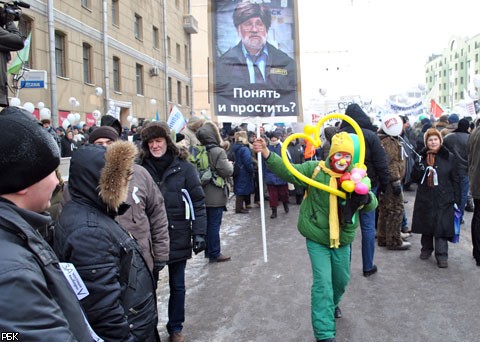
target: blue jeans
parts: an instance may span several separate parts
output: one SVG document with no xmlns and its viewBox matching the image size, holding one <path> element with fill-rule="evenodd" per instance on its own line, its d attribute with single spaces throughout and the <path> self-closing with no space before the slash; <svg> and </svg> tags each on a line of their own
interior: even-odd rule
<svg viewBox="0 0 480 342">
<path fill-rule="evenodd" d="M 373 211 L 367 212 L 360 211 L 359 214 L 361 230 L 362 238 L 362 253 L 363 271 L 366 272 L 372 270 L 374 265 L 375 240 L 376 230 L 375 213 L 374 209 Z M 372 187 L 371 191 L 376 195 L 377 187 Z"/>
<path fill-rule="evenodd" d="M 465 207 L 467 202 L 469 189 L 469 179 L 468 175 L 461 175 L 463 176 L 459 176 L 461 195 L 461 203 L 457 203 L 462 214 L 462 219 L 463 219 Z"/>
<path fill-rule="evenodd" d="M 206 245 L 205 257 L 213 258 L 217 258 L 221 255 L 220 236 L 220 228 L 222 220 L 223 212 L 223 207 L 207 207 L 207 228 Z"/>
<path fill-rule="evenodd" d="M 185 276 L 186 260 L 182 260 L 168 265 L 169 277 L 169 283 L 170 293 L 168 307 L 168 317 L 167 330 L 169 334 L 182 331 L 185 318 Z"/>
</svg>

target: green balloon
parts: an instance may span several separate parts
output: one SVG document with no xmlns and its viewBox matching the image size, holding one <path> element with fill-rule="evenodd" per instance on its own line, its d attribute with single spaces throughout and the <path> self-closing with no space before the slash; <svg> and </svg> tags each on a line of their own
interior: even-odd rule
<svg viewBox="0 0 480 342">
<path fill-rule="evenodd" d="M 354 145 L 353 163 L 351 164 L 353 165 L 357 164 L 359 162 L 360 152 L 360 144 L 359 139 L 357 135 L 353 133 L 349 133 L 353 141 Z"/>
</svg>

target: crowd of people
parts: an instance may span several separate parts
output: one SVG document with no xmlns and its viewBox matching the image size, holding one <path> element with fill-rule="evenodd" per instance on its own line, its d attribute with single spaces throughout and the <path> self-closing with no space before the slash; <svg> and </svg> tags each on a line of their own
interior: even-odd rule
<svg viewBox="0 0 480 342">
<path fill-rule="evenodd" d="M 335 341 L 335 320 L 341 317 L 340 301 L 350 279 L 351 246 L 359 226 L 361 233 L 363 276 L 370 277 L 379 271 L 374 262 L 376 245 L 394 251 L 409 251 L 411 233 L 421 234 L 420 259 L 425 260 L 434 254 L 439 268 L 448 268 L 448 243 L 455 239 L 454 214 L 459 211 L 462 223 L 465 209 L 474 211 L 471 229 L 474 261 L 480 266 L 480 196 L 478 192 L 480 135 L 473 122 L 454 113 L 437 119 L 422 117 L 411 127 L 408 116 L 389 115 L 378 128 L 358 104 L 351 104 L 344 113 L 357 122 L 365 138 L 365 164 L 370 186 L 367 193 L 347 193 L 345 199 L 307 184 L 291 175 L 280 157 L 282 145 L 293 130 L 281 126 L 267 132 L 260 126 L 260 137 L 246 123 L 233 128 L 227 124 L 220 130 L 214 122 L 193 116 L 183 131 L 177 133 L 170 130 L 166 122 L 148 122 L 127 132 L 113 116 L 103 116 L 99 127 L 71 127 L 65 131 L 52 128 L 49 120 L 37 121 L 28 111 L 9 106 L 0 113 L 1 138 L 0 195 L 1 293 L 16 301 L 4 300 L 0 306 L 3 310 L 0 326 L 18 332 L 25 338 L 46 334 L 52 340 L 159 341 L 156 290 L 160 272 L 166 267 L 168 271 L 169 290 L 167 331 L 171 342 L 184 341 L 183 326 L 185 320 L 187 260 L 202 251 L 210 263 L 229 262 L 233 256 L 223 253 L 220 238 L 223 214 L 231 197 L 235 196 L 234 212 L 241 216 L 260 206 L 261 196 L 269 202 L 271 221 L 290 212 L 290 197 L 299 206 L 298 231 L 305 239 L 312 266 L 312 324 L 316 341 Z M 344 120 L 322 130 L 320 147 L 316 148 L 299 139 L 291 140 L 286 155 L 298 172 L 334 189 L 341 189 L 342 178 L 355 167 L 355 129 Z M 206 148 L 211 176 L 205 183 L 191 159 L 193 148 L 200 145 Z M 417 189 L 411 225 L 405 214 L 403 191 L 413 191 Z M 68 181 L 63 184 L 58 169 L 61 157 L 71 157 Z M 263 164 L 263 179 L 259 179 L 259 163 Z M 21 317 L 38 317 L 26 323 Z M 224 181 L 215 183 L 213 175 Z M 277 211 L 280 203 L 284 214 Z"/>
</svg>

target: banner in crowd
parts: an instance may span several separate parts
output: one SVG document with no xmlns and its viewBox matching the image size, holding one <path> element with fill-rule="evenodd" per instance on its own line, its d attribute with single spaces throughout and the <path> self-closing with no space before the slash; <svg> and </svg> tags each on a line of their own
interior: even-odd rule
<svg viewBox="0 0 480 342">
<path fill-rule="evenodd" d="M 423 100 L 420 100 L 412 104 L 408 105 L 401 105 L 388 100 L 388 112 L 394 113 L 398 115 L 415 116 L 419 115 L 423 113 L 425 108 L 423 102 Z"/>
<path fill-rule="evenodd" d="M 185 127 L 187 122 L 181 111 L 179 110 L 177 106 L 173 106 L 170 112 L 170 114 L 167 120 L 167 123 L 171 130 L 172 130 L 178 133 L 179 132 Z"/>
<path fill-rule="evenodd" d="M 292 0 L 270 0 L 266 1 L 252 0 L 219 0 L 211 2 L 210 9 L 212 28 L 214 111 L 217 116 L 243 117 L 248 116 L 275 117 L 298 116 L 300 111 L 298 90 L 299 64 L 297 37 L 296 2 Z"/>
</svg>

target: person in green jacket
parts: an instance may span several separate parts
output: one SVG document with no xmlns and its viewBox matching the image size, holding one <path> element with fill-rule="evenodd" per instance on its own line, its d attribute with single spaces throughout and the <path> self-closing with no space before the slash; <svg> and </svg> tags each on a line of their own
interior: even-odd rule
<svg viewBox="0 0 480 342">
<path fill-rule="evenodd" d="M 348 284 L 350 277 L 350 266 L 351 244 L 355 237 L 359 222 L 358 210 L 370 211 L 376 209 L 378 202 L 371 190 L 368 194 L 360 195 L 354 192 L 347 194 L 345 201 L 330 193 L 308 185 L 289 172 L 281 157 L 269 151 L 264 140 L 260 138 L 255 141 L 253 146 L 256 153 L 261 152 L 266 161 L 266 166 L 277 175 L 288 182 L 308 188 L 300 209 L 297 226 L 299 231 L 306 239 L 306 243 L 312 266 L 313 280 L 311 291 L 311 315 L 314 334 L 317 341 L 335 341 L 335 319 L 342 316 L 339 304 Z M 336 189 L 340 189 L 340 177 L 354 167 L 352 163 L 354 150 L 354 143 L 352 138 L 347 132 L 342 132 L 333 136 L 328 159 L 324 161 L 308 161 L 301 164 L 293 164 L 294 168 L 302 174 L 318 182 Z M 353 209 L 353 218 L 345 214 Z"/>
</svg>

